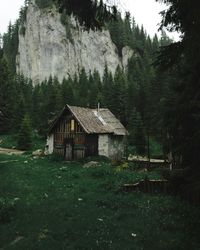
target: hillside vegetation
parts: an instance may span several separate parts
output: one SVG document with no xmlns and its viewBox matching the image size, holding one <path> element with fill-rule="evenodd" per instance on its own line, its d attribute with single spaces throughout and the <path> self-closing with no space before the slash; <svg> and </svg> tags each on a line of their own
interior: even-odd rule
<svg viewBox="0 0 200 250">
<path fill-rule="evenodd" d="M 100 161 L 99 166 L 92 168 L 83 168 L 83 162 L 63 162 L 53 158 L 35 159 L 28 155 L 20 156 L 0 156 L 0 247 L 4 249 L 81 249 L 137 249 L 160 250 L 167 249 L 182 250 L 191 249 L 196 250 L 200 248 L 199 234 L 200 226 L 200 214 L 198 209 L 172 197 L 164 196 L 160 194 L 152 195 L 135 192 L 124 193 L 119 189 L 123 184 L 136 182 L 148 175 L 150 179 L 160 178 L 159 173 L 149 172 L 151 173 L 132 171 L 128 169 L 120 170 L 112 166 L 106 161 Z M 6 163 L 1 162 L 10 161 Z"/>
</svg>

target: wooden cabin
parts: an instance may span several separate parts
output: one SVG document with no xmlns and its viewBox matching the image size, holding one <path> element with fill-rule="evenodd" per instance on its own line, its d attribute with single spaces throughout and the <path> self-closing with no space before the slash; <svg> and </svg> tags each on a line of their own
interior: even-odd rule
<svg viewBox="0 0 200 250">
<path fill-rule="evenodd" d="M 125 150 L 125 146 L 127 131 L 117 118 L 107 109 L 101 108 L 97 109 L 93 109 L 73 106 L 66 105 L 60 114 L 57 118 L 53 123 L 49 130 L 47 141 L 46 150 L 48 154 L 56 153 L 64 157 L 66 160 L 79 159 L 89 156 L 93 156 L 100 155 L 108 157 L 114 159 L 120 159 L 124 154 Z"/>
</svg>

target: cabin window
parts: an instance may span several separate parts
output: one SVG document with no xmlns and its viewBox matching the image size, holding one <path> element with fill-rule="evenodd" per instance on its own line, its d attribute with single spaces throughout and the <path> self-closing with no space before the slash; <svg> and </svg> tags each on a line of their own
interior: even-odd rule
<svg viewBox="0 0 200 250">
<path fill-rule="evenodd" d="M 74 131 L 75 127 L 75 122 L 72 118 L 71 123 L 71 131 Z"/>
</svg>

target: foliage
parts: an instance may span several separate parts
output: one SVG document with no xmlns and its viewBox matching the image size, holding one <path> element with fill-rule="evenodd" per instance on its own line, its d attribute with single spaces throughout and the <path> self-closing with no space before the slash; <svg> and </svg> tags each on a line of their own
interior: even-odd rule
<svg viewBox="0 0 200 250">
<path fill-rule="evenodd" d="M 93 29 L 93 30 L 97 29 L 101 29 L 105 26 L 105 22 L 115 18 L 116 12 L 116 6 L 111 9 L 110 9 L 104 4 L 102 0 L 98 2 L 99 1 L 93 0 L 59 0 L 57 1 L 59 10 L 61 12 L 65 11 L 68 16 L 71 16 L 72 13 L 78 20 L 81 25 L 85 26 L 86 29 Z"/>
<path fill-rule="evenodd" d="M 55 0 L 36 0 L 35 2 L 39 8 L 43 9 L 49 7 L 51 7 L 53 5 L 54 1 Z"/>
<path fill-rule="evenodd" d="M 12 98 L 11 97 L 12 88 L 10 76 L 10 72 L 9 72 L 7 64 L 5 60 L 0 58 L 0 109 L 1 113 L 0 120 L 0 133 L 6 132 L 10 129 L 9 122 L 9 115 L 10 115 L 13 102 Z"/>
<path fill-rule="evenodd" d="M 20 26 L 19 34 L 25 36 L 26 29 L 25 26 Z"/>
<path fill-rule="evenodd" d="M 3 36 L 3 56 L 7 63 L 10 71 L 13 75 L 16 71 L 16 58 L 18 51 L 19 37 L 18 39 L 19 21 L 18 19 L 12 26 L 11 22 L 8 27 L 8 31 Z"/>
<path fill-rule="evenodd" d="M 200 93 L 199 89 L 200 79 L 199 73 L 200 67 L 200 33 L 199 35 L 200 12 L 197 1 L 193 0 L 189 2 L 187 1 L 182 1 L 167 0 L 161 1 L 167 3 L 169 7 L 163 14 L 163 19 L 161 24 L 161 28 L 165 27 L 169 30 L 174 30 L 182 32 L 182 40 L 165 47 L 161 51 L 158 62 L 162 69 L 170 71 L 174 78 L 173 85 L 171 89 L 171 105 L 166 111 L 164 118 L 164 125 L 168 124 L 166 127 L 170 149 L 173 154 L 175 162 L 183 167 L 189 167 L 195 174 L 199 173 L 199 164 L 200 160 L 199 151 L 199 144 L 200 136 L 199 131 L 200 117 L 199 113 Z"/>
<path fill-rule="evenodd" d="M 19 15 L 19 23 L 22 25 L 24 25 L 26 21 L 27 13 L 28 5 L 30 0 L 26 0 L 24 1 L 24 5 L 25 6 L 21 7 Z"/>
<path fill-rule="evenodd" d="M 18 148 L 23 150 L 27 150 L 31 149 L 32 143 L 32 132 L 29 118 L 26 114 L 24 118 L 22 121 L 22 122 L 19 132 L 17 146 Z"/>
<path fill-rule="evenodd" d="M 61 14 L 60 20 L 61 18 L 61 23 L 65 26 L 66 32 L 66 36 L 70 41 L 73 45 L 74 42 L 72 37 L 71 28 L 71 21 L 70 16 L 67 15 L 65 11 L 64 10 Z"/>
<path fill-rule="evenodd" d="M 151 137 L 149 138 L 150 150 L 150 154 L 151 158 L 157 158 L 162 159 L 163 155 L 163 148 L 161 143 L 158 142 L 160 141 L 157 141 L 155 137 Z"/>
<path fill-rule="evenodd" d="M 147 142 L 146 141 L 146 136 L 144 130 L 144 128 L 140 113 L 135 110 L 137 109 L 135 109 L 131 112 L 130 116 L 129 125 L 129 141 L 130 145 L 134 145 L 136 149 L 136 151 L 135 153 L 140 155 L 144 155 L 146 151 Z"/>
<path fill-rule="evenodd" d="M 15 148 L 17 145 L 16 137 L 15 135 L 7 134 L 3 134 L 5 135 L 0 135 L 0 139 L 1 143 L 0 142 L 0 147 L 9 148 Z"/>
<path fill-rule="evenodd" d="M 116 8 L 114 5 L 111 9 L 101 0 L 99 2 L 95 0 L 72 0 L 36 0 L 36 3 L 38 7 L 42 9 L 50 7 L 54 4 L 58 7 L 59 11 L 62 15 L 61 20 L 63 24 L 63 22 L 66 16 L 71 16 L 72 14 L 78 19 L 79 23 L 89 30 L 90 29 L 102 29 L 102 27 L 104 27 L 106 21 L 108 21 L 115 18 Z M 68 28 L 66 25 L 66 30 L 68 30 Z"/>
<path fill-rule="evenodd" d="M 15 148 L 17 147 L 18 135 L 16 134 L 3 134 L 5 135 L 0 135 L 0 139 L 1 143 L 0 142 L 0 147 L 7 148 Z M 40 136 L 35 132 L 37 131 L 33 131 L 32 135 L 32 139 L 31 150 L 33 150 L 44 149 L 45 143 L 46 141 Z"/>
</svg>

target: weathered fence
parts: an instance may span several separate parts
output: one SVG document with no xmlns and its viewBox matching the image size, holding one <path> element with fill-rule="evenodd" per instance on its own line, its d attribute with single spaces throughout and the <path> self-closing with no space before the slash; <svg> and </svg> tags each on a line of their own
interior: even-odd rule
<svg viewBox="0 0 200 250">
<path fill-rule="evenodd" d="M 145 179 L 133 184 L 125 184 L 122 186 L 122 190 L 126 192 L 131 191 L 141 191 L 147 193 L 157 193 L 162 192 L 166 193 L 169 192 L 169 185 L 167 180 L 151 180 Z"/>
<path fill-rule="evenodd" d="M 130 162 L 134 163 L 136 167 L 141 168 L 145 168 L 149 169 L 149 168 L 151 169 L 160 167 L 162 168 L 164 167 L 169 168 L 170 164 L 167 160 L 161 159 L 153 159 L 145 157 L 139 156 L 129 155 L 128 160 Z"/>
<path fill-rule="evenodd" d="M 186 189 L 180 193 L 181 198 L 188 201 L 191 204 L 196 205 L 200 205 L 200 190 L 190 190 L 190 189 L 188 190 Z"/>
<path fill-rule="evenodd" d="M 193 190 L 185 188 L 185 189 L 180 191 L 174 190 L 173 186 L 171 185 L 169 181 L 165 180 L 153 180 L 145 179 L 136 183 L 130 184 L 124 184 L 121 188 L 121 190 L 125 192 L 134 191 L 140 191 L 146 193 L 162 193 L 170 195 L 175 195 L 180 197 L 184 200 L 188 201 L 190 204 L 195 205 L 200 205 L 200 190 Z"/>
</svg>

